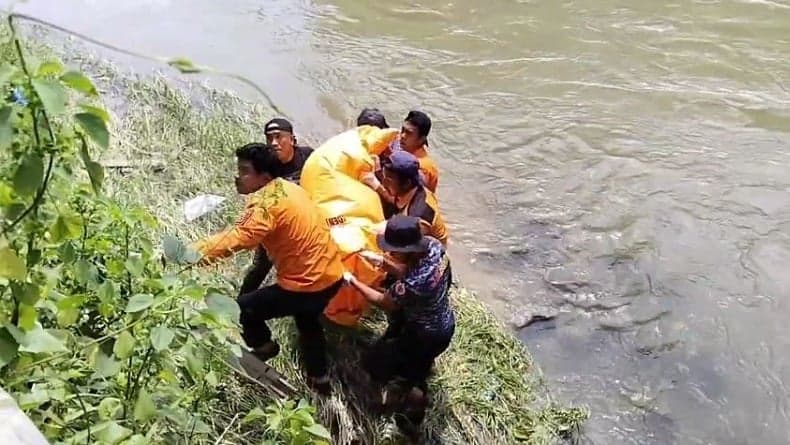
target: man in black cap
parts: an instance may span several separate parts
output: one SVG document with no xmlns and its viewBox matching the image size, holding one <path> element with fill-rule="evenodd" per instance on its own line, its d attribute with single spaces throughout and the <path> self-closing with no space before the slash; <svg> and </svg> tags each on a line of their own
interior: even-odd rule
<svg viewBox="0 0 790 445">
<path fill-rule="evenodd" d="M 273 152 L 277 157 L 281 164 L 278 171 L 279 177 L 299 185 L 302 168 L 307 159 L 314 151 L 310 146 L 297 145 L 297 140 L 293 133 L 293 126 L 289 121 L 283 118 L 274 118 L 267 122 L 264 127 L 267 144 L 271 146 Z M 265 279 L 272 267 L 272 263 L 264 249 L 258 248 L 255 252 L 252 266 L 246 274 L 242 282 L 239 295 L 243 295 L 257 289 Z"/>
<path fill-rule="evenodd" d="M 345 280 L 362 294 L 369 301 L 396 316 L 397 326 L 393 326 L 372 346 L 363 363 L 374 381 L 384 385 L 399 376 L 407 382 L 407 397 L 413 416 L 409 416 L 412 421 L 421 421 L 427 404 L 427 380 L 435 359 L 449 347 L 455 328 L 455 317 L 449 301 L 449 292 L 452 280 L 450 261 L 442 244 L 437 239 L 422 234 L 419 218 L 402 215 L 396 215 L 388 221 L 384 233 L 377 236 L 377 242 L 380 248 L 405 267 L 391 286 L 383 293 L 359 281 L 349 271 L 344 274 Z"/>
<path fill-rule="evenodd" d="M 377 127 L 381 129 L 385 129 L 389 128 L 384 115 L 378 108 L 364 108 L 361 112 L 357 119 L 357 126 L 368 125 Z"/>
<path fill-rule="evenodd" d="M 313 151 L 312 147 L 298 145 L 293 132 L 293 126 L 289 121 L 283 118 L 275 118 L 266 123 L 264 130 L 267 144 L 272 146 L 274 152 L 281 163 L 281 177 L 287 180 L 298 183 L 304 163 Z"/>
</svg>

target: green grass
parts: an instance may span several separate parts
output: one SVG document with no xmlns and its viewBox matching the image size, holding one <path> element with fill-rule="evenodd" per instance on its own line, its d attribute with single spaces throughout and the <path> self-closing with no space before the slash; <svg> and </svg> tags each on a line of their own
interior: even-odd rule
<svg viewBox="0 0 790 445">
<path fill-rule="evenodd" d="M 232 94 L 208 89 L 183 81 L 176 87 L 173 82 L 157 76 L 141 79 L 123 74 L 110 64 L 78 52 L 68 52 L 70 63 L 79 65 L 95 79 L 113 116 L 111 149 L 103 155 L 102 162 L 114 165 L 123 164 L 129 167 L 108 169 L 107 192 L 125 202 L 145 205 L 157 217 L 164 231 L 190 241 L 227 226 L 235 218 L 240 202 L 233 192 L 234 150 L 239 144 L 262 139 L 262 123 L 272 116 L 270 110 L 245 103 Z M 434 400 L 423 427 L 428 443 L 467 444 L 551 443 L 574 432 L 588 415 L 582 409 L 561 407 L 551 401 L 525 347 L 495 318 L 476 297 L 460 287 L 454 287 L 451 299 L 457 315 L 457 329 L 452 345 L 439 359 L 430 385 Z M 362 348 L 384 328 L 380 314 L 373 314 L 359 330 L 330 328 L 330 343 L 335 390 L 330 398 L 315 400 L 321 421 L 332 428 L 338 444 L 360 443 L 370 445 L 402 442 L 392 417 L 371 415 L 365 375 L 360 371 L 359 358 Z M 241 379 L 229 382 L 229 389 L 212 406 L 217 416 L 216 430 L 221 433 L 235 415 L 266 404 L 266 394 L 256 386 Z M 285 320 L 274 323 L 275 333 L 284 346 L 282 354 L 271 362 L 309 397 L 295 353 L 292 322 Z M 185 222 L 180 212 L 184 201 L 200 193 L 213 193 L 233 198 L 223 203 L 222 211 L 190 224 Z M 228 279 L 238 281 L 251 258 L 244 253 L 205 273 L 223 273 Z M 257 432 L 233 426 L 221 443 L 236 444 L 247 443 Z"/>
</svg>

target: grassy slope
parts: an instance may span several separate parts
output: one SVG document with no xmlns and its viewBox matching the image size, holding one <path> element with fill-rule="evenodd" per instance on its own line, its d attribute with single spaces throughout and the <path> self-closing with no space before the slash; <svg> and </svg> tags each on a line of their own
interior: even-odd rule
<svg viewBox="0 0 790 445">
<path fill-rule="evenodd" d="M 114 117 L 112 149 L 102 159 L 112 164 L 132 164 L 131 169 L 109 169 L 108 191 L 119 199 L 146 205 L 159 219 L 166 231 L 191 240 L 231 223 L 239 204 L 232 187 L 233 147 L 260 138 L 262 121 L 272 116 L 270 111 L 241 101 L 230 94 L 184 83 L 176 86 L 160 77 L 141 80 L 123 74 L 105 62 L 81 56 L 68 58 L 72 64 L 79 64 L 94 77 Z M 584 411 L 556 406 L 548 398 L 527 350 L 474 296 L 457 286 L 453 292 L 453 303 L 457 312 L 458 328 L 451 348 L 439 358 L 432 386 L 435 401 L 424 427 L 432 443 L 549 443 L 577 427 L 585 417 Z M 337 384 L 335 394 L 327 400 L 317 400 L 322 420 L 338 433 L 336 443 L 349 443 L 355 439 L 367 444 L 400 442 L 392 419 L 367 415 L 366 396 L 358 391 L 364 378 L 357 365 L 360 346 L 371 339 L 382 323 L 373 318 L 366 322 L 367 331 L 348 332 L 334 329 L 332 335 L 333 371 L 338 381 L 353 382 L 347 385 Z M 191 224 L 185 223 L 181 215 L 181 204 L 198 193 L 213 193 L 234 198 L 224 203 L 222 212 Z M 275 367 L 304 389 L 293 346 L 292 323 L 288 320 L 275 323 L 276 332 L 285 344 L 284 353 L 273 361 Z M 259 392 L 252 386 L 239 381 L 232 385 L 235 389 L 222 397 L 227 405 L 227 418 L 261 404 Z M 240 255 L 217 269 L 208 270 L 237 280 L 249 261 L 249 255 Z M 241 441 L 241 435 L 227 435 Z"/>
</svg>

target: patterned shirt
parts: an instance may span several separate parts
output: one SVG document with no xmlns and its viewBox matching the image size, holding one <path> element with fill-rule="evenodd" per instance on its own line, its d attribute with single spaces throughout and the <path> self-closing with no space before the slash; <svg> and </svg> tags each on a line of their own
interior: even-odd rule
<svg viewBox="0 0 790 445">
<path fill-rule="evenodd" d="M 442 244 L 434 238 L 428 237 L 430 242 L 427 254 L 409 271 L 405 277 L 395 282 L 389 290 L 390 295 L 403 313 L 407 326 L 416 330 L 420 333 L 432 335 L 449 334 L 455 325 L 455 318 L 449 303 L 449 291 L 452 280 L 452 274 L 449 259 Z"/>
</svg>

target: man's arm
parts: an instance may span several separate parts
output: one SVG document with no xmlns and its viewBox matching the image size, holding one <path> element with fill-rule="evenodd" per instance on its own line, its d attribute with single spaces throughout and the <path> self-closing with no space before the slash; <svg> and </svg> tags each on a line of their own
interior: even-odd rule
<svg viewBox="0 0 790 445">
<path fill-rule="evenodd" d="M 352 275 L 349 280 L 349 283 L 363 295 L 367 300 L 376 305 L 389 312 L 395 311 L 398 307 L 388 292 L 384 293 L 374 289 L 358 280 Z"/>
<path fill-rule="evenodd" d="M 266 278 L 273 265 L 266 250 L 262 248 L 258 248 L 256 251 L 253 264 L 248 271 L 243 280 L 240 288 L 239 295 L 243 295 L 250 292 L 257 290 Z"/>
<path fill-rule="evenodd" d="M 193 248 L 202 254 L 200 264 L 204 265 L 229 256 L 236 252 L 243 250 L 248 250 L 260 245 L 264 237 L 273 227 L 273 216 L 262 208 L 254 207 L 245 210 L 234 226 L 231 228 L 193 244 Z"/>
</svg>

